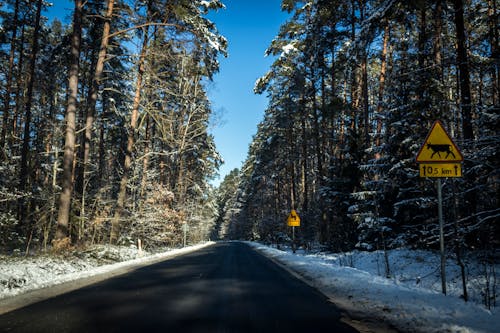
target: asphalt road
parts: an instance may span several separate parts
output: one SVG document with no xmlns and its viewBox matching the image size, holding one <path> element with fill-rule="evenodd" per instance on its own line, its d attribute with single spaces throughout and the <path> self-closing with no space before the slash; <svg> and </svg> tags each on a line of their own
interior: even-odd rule
<svg viewBox="0 0 500 333">
<path fill-rule="evenodd" d="M 241 243 L 219 243 L 195 252 L 139 269 L 127 274 L 52 298 L 0 316 L 0 332 L 205 332 L 358 332 L 340 321 L 340 312 L 324 296 L 245 244 Z"/>
</svg>

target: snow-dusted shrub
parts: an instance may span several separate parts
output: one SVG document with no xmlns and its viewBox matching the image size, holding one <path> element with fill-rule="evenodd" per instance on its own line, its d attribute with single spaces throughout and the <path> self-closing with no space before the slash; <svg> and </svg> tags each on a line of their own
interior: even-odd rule
<svg viewBox="0 0 500 333">
<path fill-rule="evenodd" d="M 12 213 L 8 212 L 3 212 L 5 213 L 0 213 L 0 247 L 7 247 L 18 246 L 23 240 L 23 236 L 19 235 L 18 230 L 18 221 L 16 217 Z"/>
</svg>

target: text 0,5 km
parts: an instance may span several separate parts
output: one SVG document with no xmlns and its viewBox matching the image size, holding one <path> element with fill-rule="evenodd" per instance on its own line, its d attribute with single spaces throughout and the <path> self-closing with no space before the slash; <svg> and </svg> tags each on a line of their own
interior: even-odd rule
<svg viewBox="0 0 500 333">
<path fill-rule="evenodd" d="M 460 163 L 421 163 L 419 169 L 420 167 L 420 177 L 462 177 L 462 167 Z"/>
</svg>

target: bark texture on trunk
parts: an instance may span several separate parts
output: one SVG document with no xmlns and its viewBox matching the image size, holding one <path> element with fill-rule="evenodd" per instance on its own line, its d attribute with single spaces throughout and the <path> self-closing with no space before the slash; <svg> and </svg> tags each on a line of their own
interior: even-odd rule
<svg viewBox="0 0 500 333">
<path fill-rule="evenodd" d="M 63 163 L 62 191 L 60 197 L 56 234 L 54 239 L 59 240 L 69 237 L 69 221 L 71 202 L 73 187 L 73 169 L 75 149 L 75 140 L 76 112 L 78 100 L 78 81 L 81 35 L 82 13 L 82 0 L 75 0 L 75 9 L 73 21 L 73 28 L 71 48 L 71 63 L 69 75 L 69 90 L 68 103 L 66 111 L 66 126 L 65 143 Z"/>
</svg>

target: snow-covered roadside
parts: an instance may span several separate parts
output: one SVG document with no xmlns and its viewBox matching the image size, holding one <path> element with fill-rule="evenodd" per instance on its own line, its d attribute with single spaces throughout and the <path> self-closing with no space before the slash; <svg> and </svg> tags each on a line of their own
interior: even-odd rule
<svg viewBox="0 0 500 333">
<path fill-rule="evenodd" d="M 421 281 L 422 277 L 429 276 L 429 271 L 435 268 L 429 267 L 427 260 L 423 259 L 419 266 L 414 264 L 415 257 L 409 258 L 410 252 L 399 252 L 393 261 L 399 263 L 399 267 L 394 269 L 394 274 L 400 278 L 389 279 L 379 276 L 373 263 L 376 259 L 372 255 L 371 259 L 363 256 L 342 257 L 337 255 L 295 253 L 279 250 L 257 243 L 247 242 L 252 246 L 269 257 L 281 263 L 304 278 L 307 282 L 321 291 L 335 303 L 355 317 L 374 317 L 389 322 L 402 331 L 415 332 L 442 332 L 471 333 L 500 332 L 500 312 L 498 308 L 488 311 L 483 305 L 472 302 L 466 303 L 457 296 L 445 296 L 433 287 L 440 284 L 439 280 L 426 286 Z M 406 275 L 403 266 L 411 267 L 412 274 L 419 279 L 402 278 Z M 344 266 L 347 261 L 355 267 Z M 344 265 L 338 264 L 344 259 Z M 450 288 L 455 293 L 457 288 Z"/>
<path fill-rule="evenodd" d="M 180 249 L 176 249 L 160 253 L 152 254 L 145 252 L 140 253 L 136 248 L 116 247 L 103 246 L 99 248 L 95 248 L 90 251 L 76 253 L 68 257 L 41 256 L 21 257 L 0 256 L 0 314 L 37 301 L 108 278 L 115 275 L 124 273 L 132 269 L 198 250 L 214 243 L 212 242 L 205 243 Z M 61 288 L 62 284 L 67 286 Z M 35 291 L 36 295 L 31 293 Z"/>
</svg>

